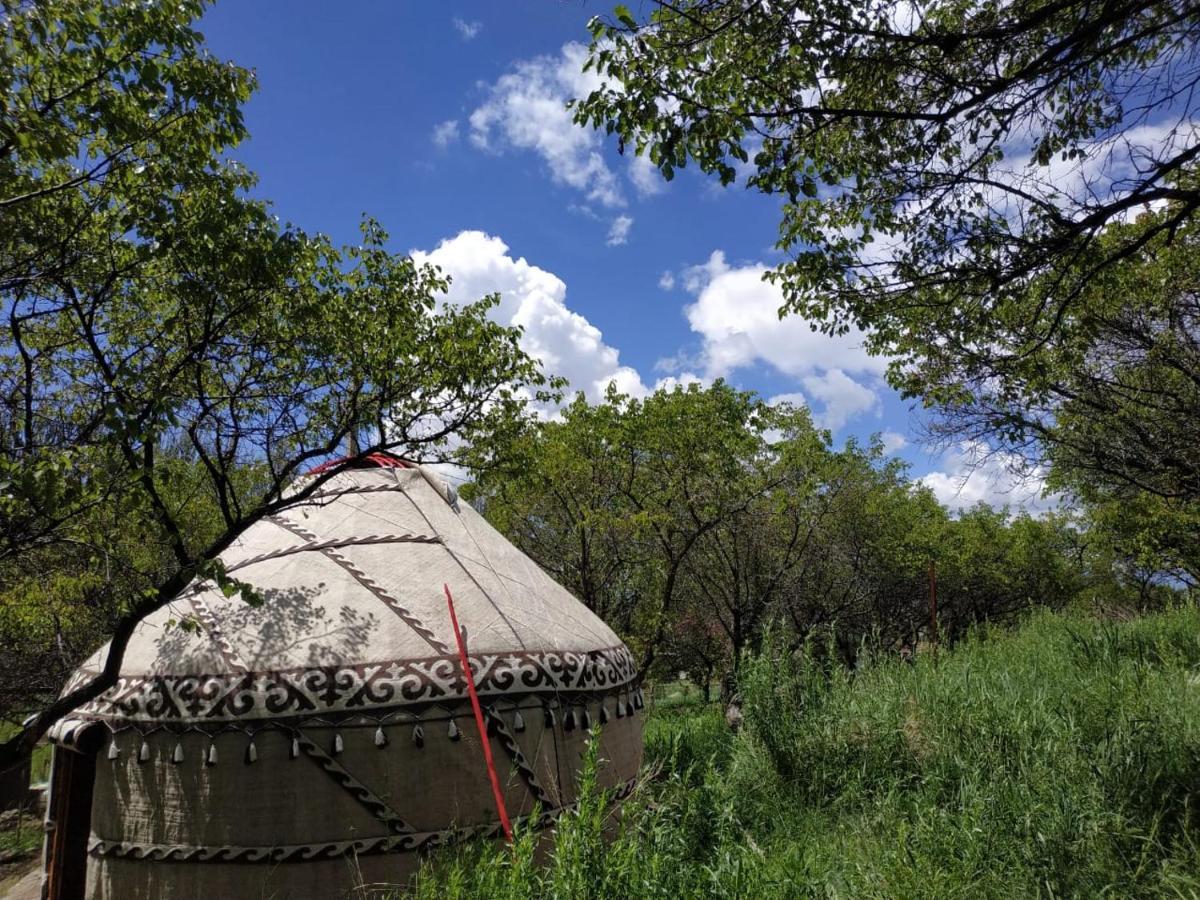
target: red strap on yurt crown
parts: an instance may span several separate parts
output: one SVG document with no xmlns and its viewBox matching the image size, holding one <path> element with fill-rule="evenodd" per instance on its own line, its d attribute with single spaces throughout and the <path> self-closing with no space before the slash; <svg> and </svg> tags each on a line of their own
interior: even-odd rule
<svg viewBox="0 0 1200 900">
<path fill-rule="evenodd" d="M 513 839 L 512 828 L 506 809 L 491 751 L 490 744 L 469 661 L 463 636 L 458 624 L 449 585 L 444 583 L 444 590 L 448 605 L 449 613 L 457 644 L 461 663 L 481 742 L 493 794 L 503 829 L 509 844 Z"/>
<path fill-rule="evenodd" d="M 350 464 L 347 468 L 415 468 L 416 464 L 394 454 L 384 451 L 369 454 Z M 319 474 L 346 463 L 351 457 L 339 457 L 319 465 L 309 470 L 307 474 L 312 475 Z"/>
</svg>

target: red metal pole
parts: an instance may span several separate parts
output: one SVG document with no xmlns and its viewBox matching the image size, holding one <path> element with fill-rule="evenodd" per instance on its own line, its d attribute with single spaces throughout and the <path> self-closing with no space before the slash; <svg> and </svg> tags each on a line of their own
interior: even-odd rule
<svg viewBox="0 0 1200 900">
<path fill-rule="evenodd" d="M 457 644 L 462 668 L 466 682 L 483 751 L 494 798 L 504 832 L 509 843 L 513 840 L 512 828 L 507 812 L 492 755 L 490 744 L 467 653 L 465 642 L 458 624 L 451 594 L 448 584 L 443 584 L 448 605 L 449 613 Z"/>
</svg>

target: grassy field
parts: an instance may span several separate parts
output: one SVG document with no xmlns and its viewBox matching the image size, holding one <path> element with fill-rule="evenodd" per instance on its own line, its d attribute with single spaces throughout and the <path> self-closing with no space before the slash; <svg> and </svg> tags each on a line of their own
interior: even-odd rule
<svg viewBox="0 0 1200 900">
<path fill-rule="evenodd" d="M 1200 613 L 1190 607 L 1121 624 L 1042 613 L 1015 632 L 986 634 L 913 664 L 878 659 L 851 673 L 818 665 L 819 652 L 799 659 L 768 651 L 743 672 L 745 729 L 733 738 L 717 707 L 704 707 L 692 692 L 676 690 L 654 708 L 646 725 L 647 778 L 621 814 L 615 841 L 602 838 L 613 812 L 594 791 L 559 828 L 553 860 L 539 867 L 528 834 L 513 849 L 469 847 L 433 859 L 414 888 L 419 897 L 557 898 L 658 897 L 1198 897 L 1200 889 Z"/>
</svg>

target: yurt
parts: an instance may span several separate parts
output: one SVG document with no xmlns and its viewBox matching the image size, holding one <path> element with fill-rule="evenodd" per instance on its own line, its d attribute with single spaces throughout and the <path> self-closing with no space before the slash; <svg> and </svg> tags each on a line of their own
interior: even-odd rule
<svg viewBox="0 0 1200 900">
<path fill-rule="evenodd" d="M 221 557 L 228 573 L 260 590 L 266 601 L 257 607 L 225 596 L 212 582 L 195 582 L 173 602 L 140 624 L 126 651 L 117 686 L 54 727 L 55 758 L 47 822 L 46 885 L 50 898 L 342 898 L 355 884 L 403 884 L 415 869 L 421 852 L 472 836 L 500 836 L 499 813 L 448 609 L 446 587 L 453 599 L 504 805 L 513 822 L 546 829 L 575 802 L 578 774 L 592 726 L 599 725 L 600 783 L 622 796 L 629 791 L 641 761 L 641 700 L 631 653 L 605 624 L 497 532 L 432 471 L 385 454 L 331 476 L 308 496 L 252 526 Z M 74 675 L 76 685 L 102 668 L 106 649 L 101 649 Z"/>
</svg>

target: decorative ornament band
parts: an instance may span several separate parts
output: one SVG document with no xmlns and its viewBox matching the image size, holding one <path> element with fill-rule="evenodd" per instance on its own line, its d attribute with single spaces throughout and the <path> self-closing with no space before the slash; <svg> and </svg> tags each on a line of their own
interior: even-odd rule
<svg viewBox="0 0 1200 900">
<path fill-rule="evenodd" d="M 216 675 L 152 675 L 120 678 L 114 687 L 78 710 L 75 716 L 139 722 L 237 722 L 332 713 L 365 711 L 413 704 L 454 702 L 468 696 L 456 657 L 447 655 L 413 660 L 400 660 L 263 672 L 238 672 Z M 624 644 L 591 652 L 553 651 L 471 655 L 470 662 L 479 694 L 492 697 L 564 692 L 606 692 L 633 682 L 637 673 L 633 657 Z M 79 670 L 64 691 L 70 692 L 96 674 Z"/>
<path fill-rule="evenodd" d="M 477 838 L 494 838 L 501 834 L 500 823 L 494 822 L 480 825 L 423 832 L 410 832 L 349 840 L 302 844 L 263 846 L 160 844 L 113 841 L 94 838 L 88 847 L 93 856 L 168 862 L 203 862 L 274 863 L 299 862 L 338 858 L 351 854 L 366 855 L 424 850 Z M 518 828 L 541 830 L 551 825 L 566 811 L 574 809 L 577 804 L 569 805 L 519 819 L 514 823 Z M 631 779 L 609 792 L 613 800 L 625 799 L 632 791 L 637 779 Z"/>
</svg>

